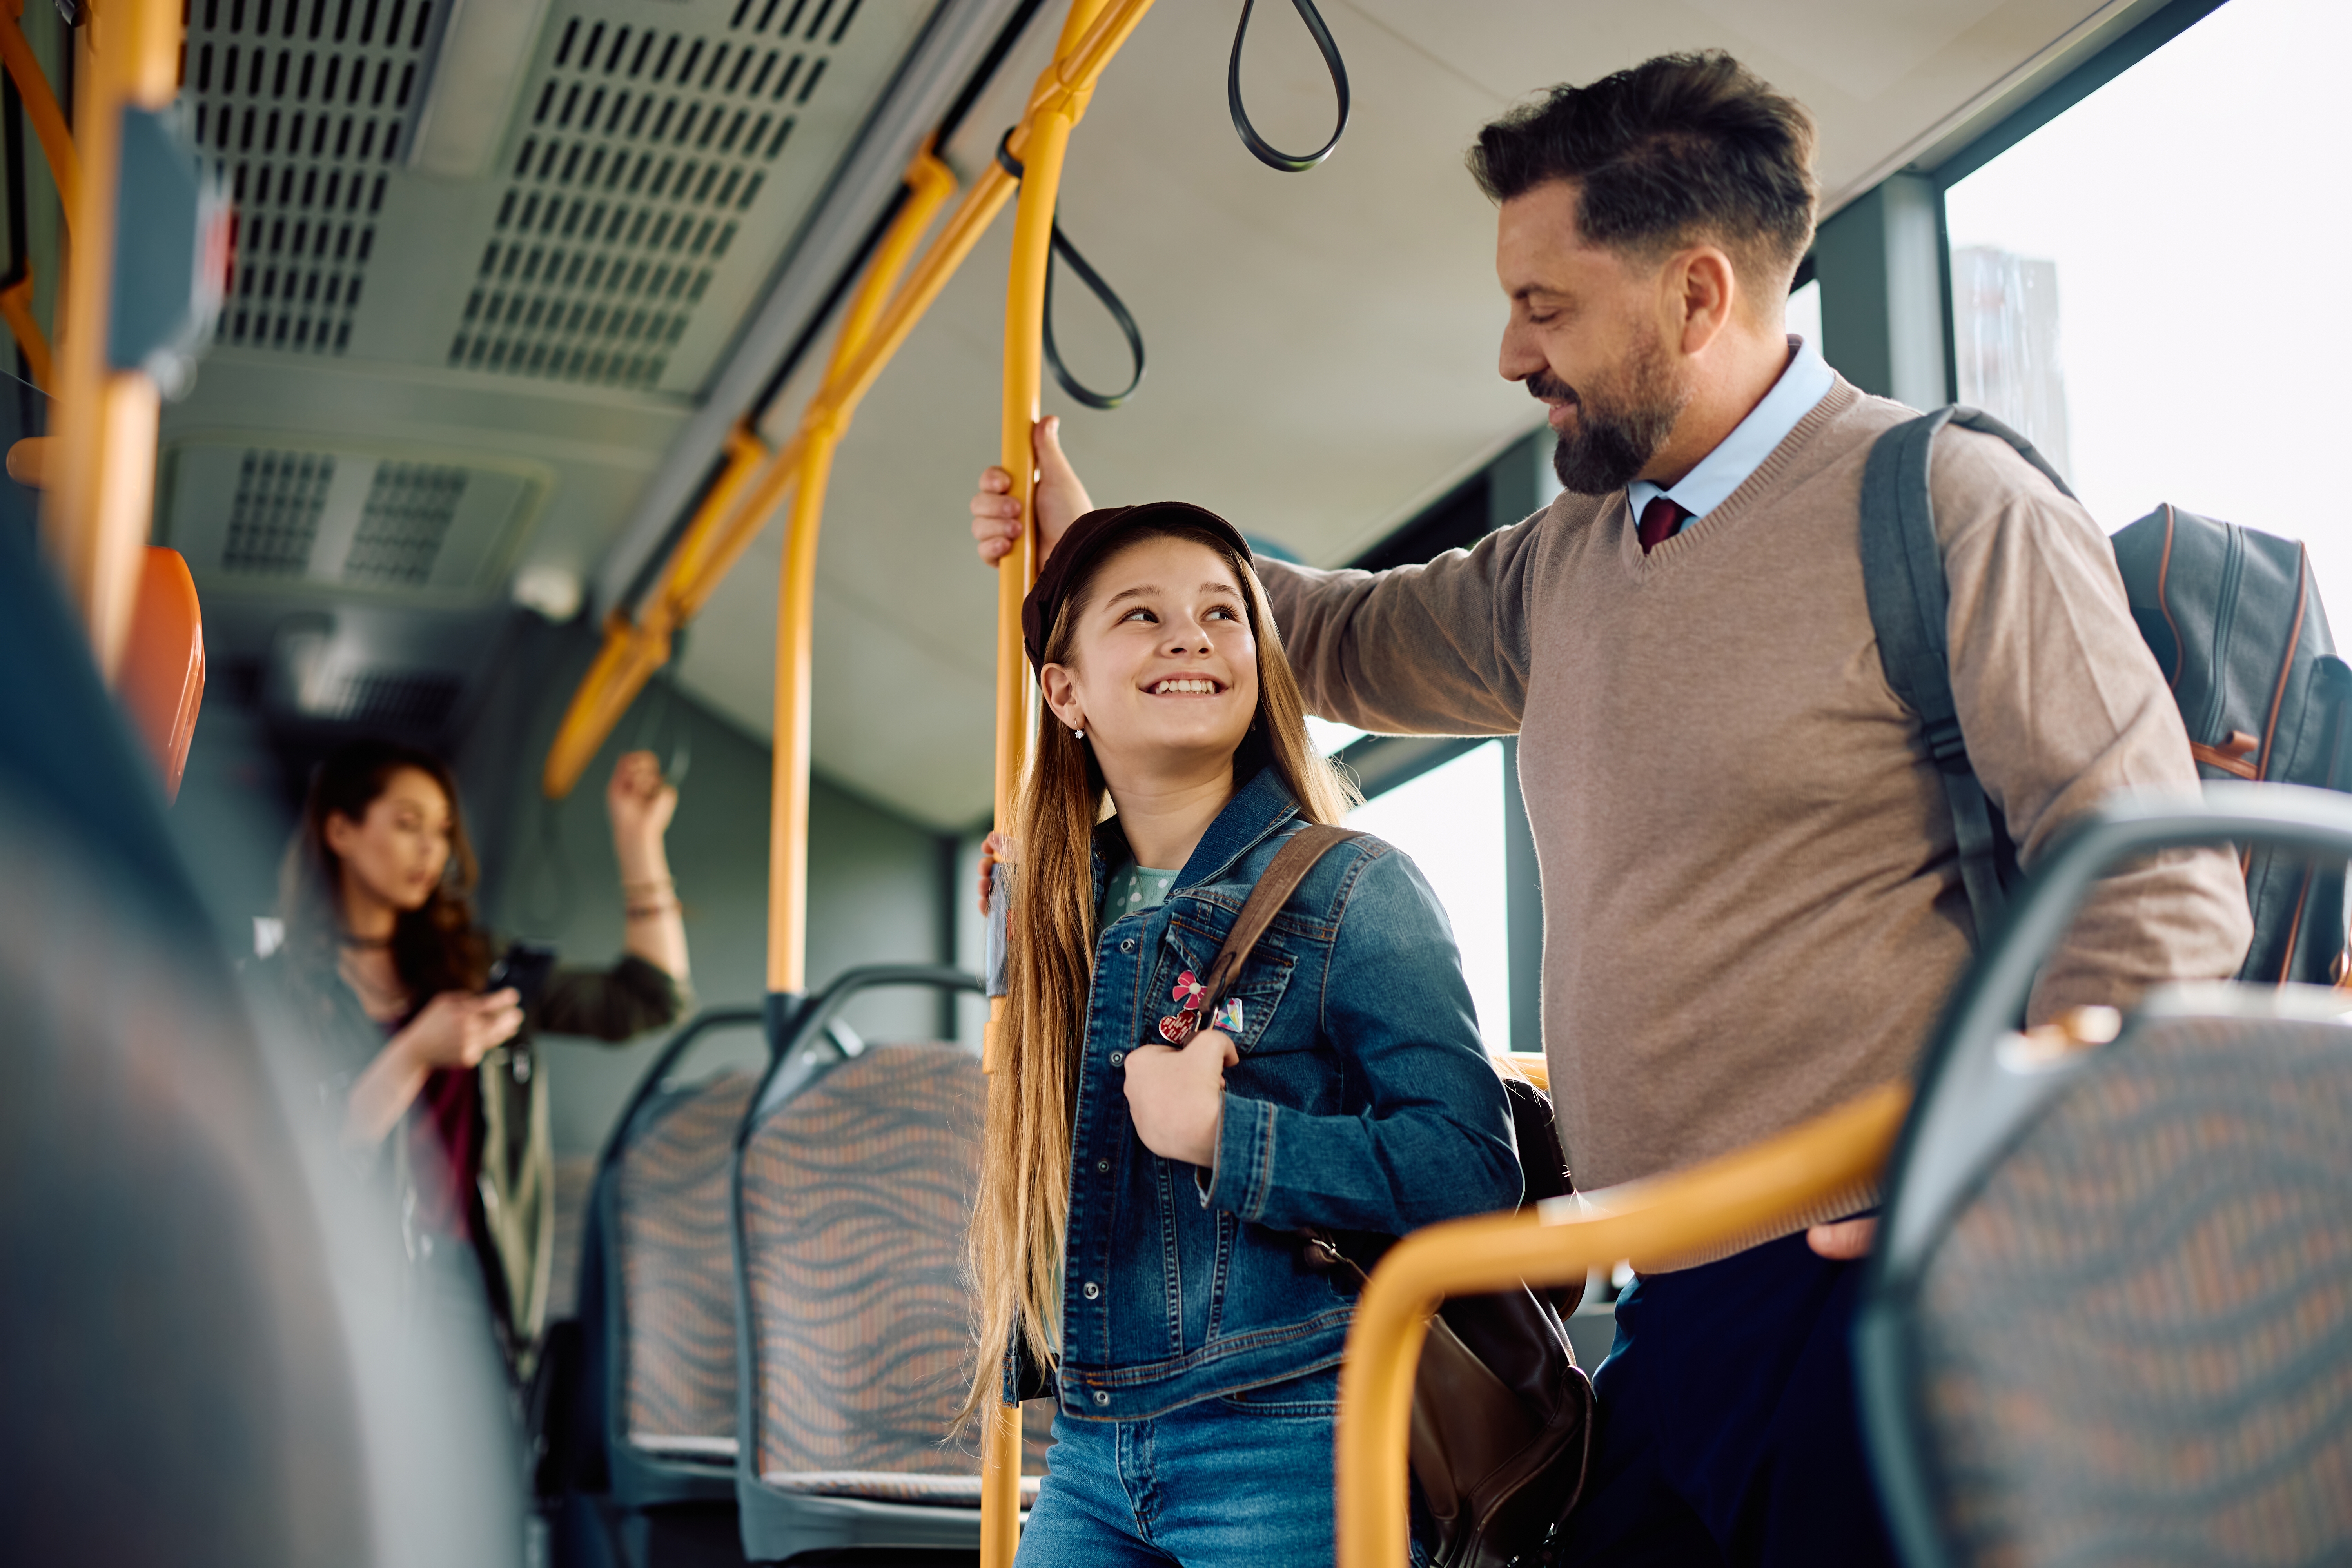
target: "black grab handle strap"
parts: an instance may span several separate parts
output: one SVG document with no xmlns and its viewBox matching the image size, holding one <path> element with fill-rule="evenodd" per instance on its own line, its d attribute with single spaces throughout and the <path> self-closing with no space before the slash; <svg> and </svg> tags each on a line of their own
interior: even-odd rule
<svg viewBox="0 0 2352 1568">
<path fill-rule="evenodd" d="M 1233 122 L 1245 147 L 1263 163 L 1283 173 L 1304 173 L 1318 165 L 1335 150 L 1346 130 L 1350 108 L 1350 94 L 1344 61 L 1333 37 L 1311 0 L 1291 0 L 1323 58 L 1334 89 L 1337 111 L 1334 130 L 1323 147 L 1303 156 L 1280 152 L 1257 132 L 1244 107 L 1240 78 L 1243 47 L 1255 0 L 1244 0 L 1229 64 L 1228 99 Z"/>
<path fill-rule="evenodd" d="M 1044 357 L 1064 392 L 1084 405 L 1103 410 L 1117 408 L 1139 388 L 1147 370 L 1146 350 L 1139 324 L 1117 294 L 1075 247 L 1059 226 L 1057 203 L 1045 285 L 1042 342 Z M 1078 381 L 1063 362 L 1054 334 L 1055 258 L 1065 260 L 1108 313 L 1127 342 L 1134 370 L 1127 384 L 1116 393 L 1099 393 Z M 1010 129 L 996 148 L 996 163 L 1017 182 L 1024 178 L 1025 165 L 1009 152 Z"/>
</svg>

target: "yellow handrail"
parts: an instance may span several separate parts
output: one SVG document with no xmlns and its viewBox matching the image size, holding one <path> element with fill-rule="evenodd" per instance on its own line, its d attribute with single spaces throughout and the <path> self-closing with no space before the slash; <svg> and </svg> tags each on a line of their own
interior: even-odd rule
<svg viewBox="0 0 2352 1568">
<path fill-rule="evenodd" d="M 0 290 L 0 320 L 5 320 L 25 360 L 35 385 L 46 391 L 51 385 L 53 372 L 50 346 L 32 311 L 32 299 L 35 288 L 35 276 L 28 261 L 24 278 Z"/>
<path fill-rule="evenodd" d="M 1035 577 L 1033 439 L 1041 411 L 1045 298 L 1062 165 L 1072 130 L 1087 107 L 1098 72 L 1148 10 L 1150 0 L 1135 0 L 1107 9 L 1104 0 L 1071 0 L 1052 65 L 1041 73 L 1023 119 L 1006 142 L 1006 151 L 1024 171 L 1013 236 L 1006 304 L 1000 461 L 1010 476 L 1024 525 L 1018 542 L 999 563 L 995 658 L 995 730 L 992 818 L 998 830 L 1011 831 L 1013 796 L 1028 755 L 1030 682 L 1021 630 L 1021 605 Z M 983 1435 L 981 1568 L 1010 1568 L 1017 1551 L 1023 1414 L 1017 1403 L 994 1409 Z M 1013 1092 L 999 1042 L 1004 999 L 992 997 L 983 1054 L 992 1096 Z"/>
<path fill-rule="evenodd" d="M 834 454 L 852 410 L 819 394 L 797 435 L 796 489 L 780 571 L 772 748 L 768 990 L 794 994 L 805 989 L 807 828 L 811 751 L 811 697 L 815 569 L 825 492 Z M 916 241 L 955 190 L 953 173 L 927 149 L 908 171 L 908 194 L 845 316 L 828 365 L 824 384 L 829 388 L 867 342 L 882 314 L 887 289 L 911 257 Z"/>
<path fill-rule="evenodd" d="M 15 82 L 26 114 L 43 147 L 60 200 L 69 233 L 73 229 L 81 179 L 79 156 L 57 99 L 20 26 L 23 0 L 10 0 L 0 11 L 0 61 Z"/>
<path fill-rule="evenodd" d="M 618 617 L 607 626 L 605 647 L 577 690 L 549 758 L 542 786 L 551 798 L 567 794 L 648 676 L 669 658 L 669 633 L 690 618 L 798 480 L 803 433 L 761 461 L 755 456 L 707 496 L 665 573 L 665 582 L 677 578 L 676 563 L 693 552 L 692 576 L 666 595 L 657 588 L 643 623 Z M 801 432 L 836 421 L 845 430 L 856 406 L 987 228 L 1013 189 L 1012 178 L 992 162 L 975 179 L 854 355 L 835 369 L 803 412 Z M 1117 0 L 1041 76 L 1008 146 L 1016 158 L 1026 156 L 1033 124 L 1042 115 L 1080 110 L 1095 80 L 1150 7 L 1150 0 Z"/>
<path fill-rule="evenodd" d="M 68 211 L 72 243 L 55 355 L 57 472 L 47 477 L 42 519 L 44 539 L 91 637 L 100 668 L 112 680 L 127 637 L 152 518 L 160 397 L 155 383 L 142 372 L 115 370 L 107 363 L 121 115 L 127 105 L 162 111 L 174 97 L 182 27 L 178 0 L 110 0 L 92 14 L 84 57 L 88 69 L 77 96 L 77 136 L 82 168 Z"/>
<path fill-rule="evenodd" d="M 1385 1256 L 1360 1295 L 1341 1373 L 1336 1449 L 1338 1568 L 1402 1568 L 1408 1560 L 1407 1440 L 1413 1383 L 1429 1318 L 1446 1297 L 1581 1281 L 1591 1270 L 1627 1258 L 1659 1266 L 1743 1242 L 1798 1215 L 1867 1191 L 1885 1163 L 1909 1103 L 1907 1086 L 1888 1084 L 1790 1131 L 1687 1171 L 1540 1205 L 1536 1213 L 1477 1217 L 1434 1226 L 1410 1235 Z"/>
</svg>

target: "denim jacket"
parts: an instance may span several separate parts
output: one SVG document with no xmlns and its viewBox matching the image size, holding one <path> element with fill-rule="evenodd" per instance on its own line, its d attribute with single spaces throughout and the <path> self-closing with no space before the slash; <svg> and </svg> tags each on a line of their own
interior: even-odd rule
<svg viewBox="0 0 2352 1568">
<path fill-rule="evenodd" d="M 1174 1012 L 1180 974 L 1204 975 L 1258 878 L 1304 819 L 1271 766 L 1237 791 L 1207 831 L 1160 907 L 1108 921 L 1098 933 L 1076 1098 L 1056 1389 L 1063 1413 L 1076 1418 L 1124 1421 L 1300 1377 L 1338 1364 L 1353 1309 L 1352 1293 L 1298 1263 L 1297 1230 L 1310 1226 L 1393 1236 L 1440 1220 L 1515 1205 L 1522 1184 L 1505 1093 L 1485 1054 L 1450 930 L 1432 889 L 1404 855 L 1375 838 L 1354 839 L 1328 850 L 1276 918 L 1227 994 L 1241 1005 L 1214 1173 L 1153 1155 L 1136 1136 L 1125 1093 L 1124 1055 L 1140 1043 L 1159 1043 L 1158 1019 Z M 1093 861 L 1096 900 L 1124 848 L 1115 820 L 1097 833 Z M 1008 1398 L 1024 1380 L 1018 1333 L 1005 1370 Z"/>
</svg>

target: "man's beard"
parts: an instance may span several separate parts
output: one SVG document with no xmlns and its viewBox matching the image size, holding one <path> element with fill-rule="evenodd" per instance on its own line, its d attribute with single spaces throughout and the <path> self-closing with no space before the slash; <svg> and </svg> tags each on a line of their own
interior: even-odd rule
<svg viewBox="0 0 2352 1568">
<path fill-rule="evenodd" d="M 1603 495 L 1618 490 L 1638 476 L 1665 441 L 1691 397 L 1687 388 L 1675 384 L 1664 349 L 1653 342 L 1626 363 L 1622 390 L 1591 385 L 1580 394 L 1545 370 L 1538 370 L 1525 383 L 1533 395 L 1542 399 L 1570 399 L 1577 405 L 1574 431 L 1559 436 L 1553 457 L 1554 470 L 1564 489 L 1581 495 Z"/>
</svg>

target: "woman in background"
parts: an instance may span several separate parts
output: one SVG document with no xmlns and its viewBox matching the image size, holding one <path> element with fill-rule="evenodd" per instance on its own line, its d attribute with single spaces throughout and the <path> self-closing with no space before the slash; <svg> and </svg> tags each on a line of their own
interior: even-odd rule
<svg viewBox="0 0 2352 1568">
<path fill-rule="evenodd" d="M 674 1021 L 686 1006 L 688 954 L 662 837 L 677 801 L 650 752 L 621 757 L 607 791 L 626 921 L 624 955 L 609 968 L 532 972 L 519 947 L 508 964 L 537 994 L 490 982 L 493 943 L 477 924 L 471 903 L 478 871 L 447 767 L 411 747 L 373 740 L 341 747 L 319 768 L 281 871 L 285 941 L 265 969 L 325 1042 L 346 1145 L 357 1152 L 386 1151 L 410 1258 L 439 1275 L 471 1251 L 478 1258 L 510 1368 L 527 1376 L 544 1320 L 551 1260 L 553 1187 L 545 1075 L 534 1071 L 529 1038 L 541 1030 L 620 1042 Z"/>
</svg>

